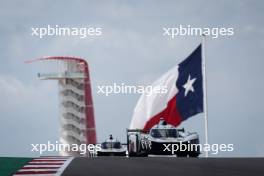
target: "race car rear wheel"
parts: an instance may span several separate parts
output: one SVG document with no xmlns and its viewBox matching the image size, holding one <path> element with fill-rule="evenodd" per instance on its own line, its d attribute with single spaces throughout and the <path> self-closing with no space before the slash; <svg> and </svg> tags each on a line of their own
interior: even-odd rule
<svg viewBox="0 0 264 176">
<path fill-rule="evenodd" d="M 178 153 L 176 154 L 178 158 L 179 157 L 187 157 L 187 153 L 183 152 Z"/>
<path fill-rule="evenodd" d="M 195 153 L 193 152 L 194 153 L 189 153 L 189 157 L 194 157 L 195 158 L 199 156 L 199 153 Z"/>
<path fill-rule="evenodd" d="M 136 157 L 138 155 L 136 153 L 132 152 L 127 154 L 129 155 L 127 156 L 132 157 Z"/>
</svg>

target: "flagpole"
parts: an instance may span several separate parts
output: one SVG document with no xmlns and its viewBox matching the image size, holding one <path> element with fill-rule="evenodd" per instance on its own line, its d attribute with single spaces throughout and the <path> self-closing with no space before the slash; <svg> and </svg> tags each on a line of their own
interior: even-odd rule
<svg viewBox="0 0 264 176">
<path fill-rule="evenodd" d="M 205 46 L 206 36 L 204 33 L 202 36 L 202 57 L 203 65 L 202 63 L 203 77 L 203 98 L 204 114 L 204 118 L 205 134 L 205 144 L 208 144 L 208 118 L 207 114 L 208 116 L 207 109 L 207 91 L 206 89 L 207 85 L 206 68 L 206 61 L 205 48 L 206 50 Z M 207 159 L 208 155 L 208 151 L 205 151 L 205 156 Z"/>
</svg>

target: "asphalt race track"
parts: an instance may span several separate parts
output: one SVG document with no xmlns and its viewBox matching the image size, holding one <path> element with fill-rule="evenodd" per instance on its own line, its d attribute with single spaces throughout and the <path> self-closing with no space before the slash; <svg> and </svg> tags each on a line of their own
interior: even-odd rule
<svg viewBox="0 0 264 176">
<path fill-rule="evenodd" d="M 117 175 L 130 176 L 168 176 L 172 175 L 179 176 L 246 176 L 264 175 L 264 158 L 211 158 L 207 159 L 203 158 L 183 158 L 161 157 L 136 158 L 116 157 L 98 157 L 96 158 L 75 158 L 65 170 L 62 175 L 65 176 L 84 176 L 88 175 L 92 176 L 103 175 L 119 176 Z"/>
</svg>

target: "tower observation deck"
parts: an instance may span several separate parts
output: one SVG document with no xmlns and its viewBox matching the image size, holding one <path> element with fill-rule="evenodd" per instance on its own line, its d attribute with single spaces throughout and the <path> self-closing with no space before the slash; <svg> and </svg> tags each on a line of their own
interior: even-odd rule
<svg viewBox="0 0 264 176">
<path fill-rule="evenodd" d="M 59 88 L 59 102 L 60 112 L 59 116 L 60 122 L 60 138 L 59 140 L 61 144 L 78 145 L 85 144 L 96 144 L 96 133 L 93 104 L 89 71 L 88 64 L 84 59 L 72 57 L 63 57 L 60 56 L 56 57 L 48 57 L 37 59 L 31 61 L 27 61 L 27 63 L 38 62 L 45 71 L 38 73 L 38 78 L 41 80 L 57 80 Z M 60 151 L 61 156 L 80 156 L 80 152 L 76 151 Z"/>
</svg>

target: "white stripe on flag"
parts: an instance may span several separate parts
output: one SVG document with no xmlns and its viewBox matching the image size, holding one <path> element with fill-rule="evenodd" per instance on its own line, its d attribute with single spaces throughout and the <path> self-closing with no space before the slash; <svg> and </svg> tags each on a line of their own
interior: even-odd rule
<svg viewBox="0 0 264 176">
<path fill-rule="evenodd" d="M 162 87 L 166 86 L 167 92 L 168 93 L 152 93 L 150 96 L 145 93 L 141 95 L 134 110 L 132 118 L 129 129 L 143 129 L 145 125 L 145 123 L 151 119 L 154 116 L 161 112 L 167 107 L 167 103 L 178 93 L 178 89 L 176 87 L 176 82 L 178 78 L 178 65 L 171 69 L 163 75 L 151 85 L 154 91 L 157 88 L 161 89 Z"/>
</svg>

